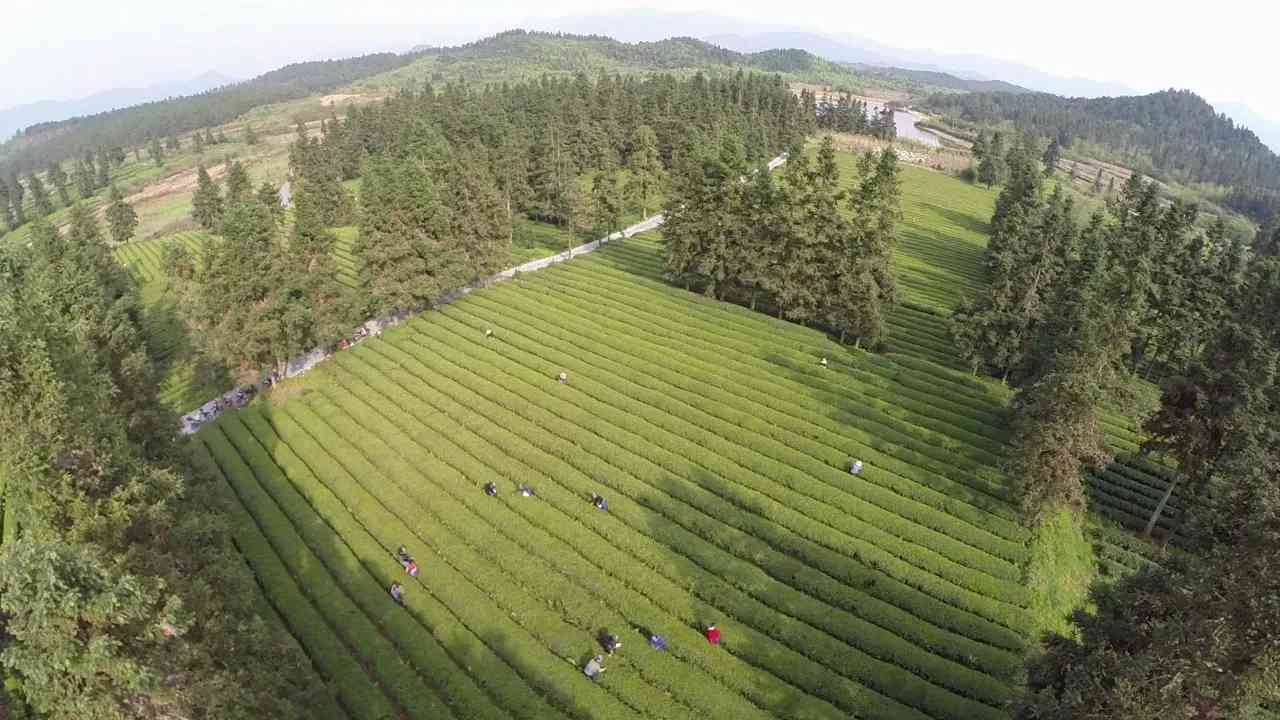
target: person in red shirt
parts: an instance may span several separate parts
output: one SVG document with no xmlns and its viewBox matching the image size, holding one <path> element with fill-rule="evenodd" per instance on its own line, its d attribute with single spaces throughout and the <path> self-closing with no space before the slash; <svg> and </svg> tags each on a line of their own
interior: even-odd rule
<svg viewBox="0 0 1280 720">
<path fill-rule="evenodd" d="M 706 629 L 705 634 L 708 641 L 711 645 L 716 646 L 720 645 L 721 634 L 719 629 L 715 625 L 711 625 Z"/>
</svg>

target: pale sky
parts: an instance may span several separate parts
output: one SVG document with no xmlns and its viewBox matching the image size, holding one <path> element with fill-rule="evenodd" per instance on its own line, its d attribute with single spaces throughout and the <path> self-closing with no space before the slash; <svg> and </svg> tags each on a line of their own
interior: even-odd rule
<svg viewBox="0 0 1280 720">
<path fill-rule="evenodd" d="M 133 87 L 190 78 L 210 69 L 245 78 L 292 61 L 464 41 L 512 27 L 546 26 L 553 18 L 604 14 L 631 9 L 710 14 L 752 23 L 858 35 L 887 46 L 982 55 L 1014 61 L 1057 75 L 1102 79 L 1146 91 L 1168 87 L 1191 88 L 1213 101 L 1240 101 L 1280 122 L 1280 53 L 1276 52 L 1280 7 L 1272 0 L 1222 0 L 1192 3 L 1179 0 L 1074 0 L 1070 2 L 921 0 L 816 2 L 809 0 L 665 0 L 521 3 L 502 0 L 214 0 L 187 2 L 168 0 L 4 0 L 4 40 L 0 44 L 0 108 L 43 99 L 65 99 L 115 87 Z"/>
</svg>

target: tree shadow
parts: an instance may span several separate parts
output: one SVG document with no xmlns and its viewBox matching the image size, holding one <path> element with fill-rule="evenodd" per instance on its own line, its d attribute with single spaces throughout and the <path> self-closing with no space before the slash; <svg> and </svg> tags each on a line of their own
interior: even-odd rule
<svg viewBox="0 0 1280 720">
<path fill-rule="evenodd" d="M 233 386 L 235 380 L 229 370 L 222 364 L 206 357 L 195 344 L 191 334 L 178 312 L 175 299 L 167 292 L 144 305 L 143 316 L 147 346 L 166 402 L 179 412 L 191 410 Z"/>
<path fill-rule="evenodd" d="M 984 237 L 989 236 L 991 228 L 989 222 L 980 219 L 972 214 L 958 211 L 952 208 L 933 203 L 924 203 L 923 207 L 947 220 L 947 221 L 968 231 Z"/>
<path fill-rule="evenodd" d="M 828 387 L 814 387 L 811 370 L 794 359 L 771 353 L 764 358 L 777 368 L 780 376 L 794 382 L 798 394 L 824 406 L 827 418 L 843 425 L 852 425 L 861 417 L 865 423 L 881 424 L 887 433 L 903 433 L 911 442 L 877 437 L 874 425 L 863 431 L 873 436 L 868 441 L 836 434 L 847 442 L 865 446 L 894 460 L 926 471 L 907 478 L 955 499 L 980 507 L 996 500 L 1004 502 L 1012 490 L 1007 477 L 997 465 L 990 464 L 990 450 L 977 447 L 964 437 L 966 431 L 954 424 L 959 421 L 908 409 L 901 404 L 895 405 L 899 412 L 888 414 L 875 405 L 883 403 L 893 404 L 892 396 L 901 393 L 907 386 L 896 387 L 903 373 L 914 372 L 903 366 L 898 372 L 880 375 L 887 384 L 884 391 L 890 398 L 877 397 L 862 401 L 852 395 L 857 391 L 835 385 Z M 920 393 L 920 382 L 928 382 L 938 397 L 961 394 L 959 388 L 972 388 L 971 379 L 952 369 L 938 366 L 939 372 L 921 376 L 912 392 Z M 1004 401 L 989 389 L 983 387 L 983 396 L 971 398 L 997 417 L 1005 417 Z M 946 462 L 912 445 L 918 445 L 944 449 L 964 465 L 962 469 L 939 468 Z M 850 348 L 848 353 L 834 360 L 826 372 L 842 374 L 841 364 L 855 365 L 863 361 L 858 352 Z M 978 478 L 980 486 L 1002 487 L 1006 497 L 999 497 L 964 482 L 961 478 L 967 472 Z M 922 466 L 908 456 L 925 456 L 929 464 Z M 876 356 L 889 363 L 894 361 L 884 356 Z M 998 442 L 984 435 L 979 435 L 988 441 Z M 952 415 L 960 410 L 947 408 Z"/>
<path fill-rule="evenodd" d="M 659 635 L 679 634 L 670 641 L 696 643 L 698 652 L 710 658 L 707 668 L 713 673 L 749 674 L 752 689 L 744 693 L 773 716 L 782 718 L 823 716 L 847 712 L 847 708 L 832 709 L 839 704 L 825 694 L 826 676 L 835 674 L 806 652 L 776 637 L 776 629 L 797 622 L 781 612 L 762 622 L 739 617 L 734 610 L 735 603 L 770 615 L 771 609 L 728 579 L 738 573 L 735 566 L 746 565 L 776 578 L 776 568 L 771 573 L 758 551 L 753 562 L 741 558 L 742 554 L 753 555 L 749 548 L 737 548 L 733 553 L 703 535 L 714 537 L 720 533 L 714 519 L 698 519 L 701 511 L 691 509 L 684 525 L 660 513 L 651 514 L 647 534 L 666 554 L 665 573 L 689 593 L 688 614 L 673 628 L 658 629 Z M 687 480 L 664 472 L 654 487 L 637 498 L 642 505 L 657 507 L 671 504 L 670 498 L 681 497 L 683 484 L 698 486 L 721 498 L 727 496 L 730 483 L 704 469 L 695 467 Z M 713 624 L 722 632 L 719 646 L 712 646 L 705 638 L 706 629 Z M 691 560 L 690 549 L 693 544 L 709 546 L 709 550 L 696 551 L 697 561 Z M 772 552 L 791 555 L 790 551 L 769 546 Z M 647 637 L 653 628 L 637 627 Z M 752 539 L 757 545 L 768 546 L 765 541 Z"/>
</svg>

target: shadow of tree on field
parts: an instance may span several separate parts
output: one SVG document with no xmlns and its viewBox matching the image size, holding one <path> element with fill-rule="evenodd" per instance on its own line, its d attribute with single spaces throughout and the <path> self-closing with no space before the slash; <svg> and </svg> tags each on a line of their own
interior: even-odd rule
<svg viewBox="0 0 1280 720">
<path fill-rule="evenodd" d="M 233 377 L 226 367 L 205 357 L 194 344 L 187 327 L 179 315 L 174 297 L 166 293 L 144 305 L 143 316 L 148 352 L 154 365 L 164 398 L 176 411 L 191 410 L 233 385 Z M 179 393 L 171 396 L 168 391 Z M 183 372 L 187 377 L 178 377 Z"/>
<path fill-rule="evenodd" d="M 697 651 L 706 655 L 710 673 L 740 674 L 745 665 L 754 673 L 752 701 L 778 718 L 815 717 L 814 707 L 823 707 L 828 715 L 843 713 L 814 692 L 821 690 L 822 680 L 809 683 L 811 669 L 804 654 L 773 641 L 772 629 L 736 616 L 731 607 L 732 602 L 742 602 L 745 595 L 725 578 L 735 575 L 734 565 L 747 564 L 769 572 L 758 564 L 764 561 L 761 554 L 754 564 L 731 554 L 707 538 L 725 534 L 726 528 L 719 525 L 719 518 L 711 518 L 691 509 L 684 525 L 658 513 L 652 516 L 648 535 L 659 544 L 670 559 L 665 568 L 690 593 L 689 616 L 681 627 L 683 642 L 697 643 Z M 654 507 L 681 495 L 681 486 L 693 485 L 724 498 L 729 483 L 704 469 L 696 467 L 690 470 L 691 479 L 684 479 L 665 472 L 656 489 L 640 497 L 640 503 Z M 720 646 L 711 646 L 704 634 L 711 624 L 721 631 Z M 695 544 L 710 546 L 696 552 L 697 562 L 691 561 L 691 546 Z M 782 625 L 795 621 L 779 613 L 774 621 Z M 748 597 L 747 603 L 761 610 L 764 606 Z M 674 542 L 685 533 L 692 535 L 686 542 Z M 749 547 L 740 547 L 737 554 L 752 554 Z M 652 628 L 657 632 L 670 636 L 670 629 Z"/>
<path fill-rule="evenodd" d="M 885 384 L 878 397 L 860 397 L 856 390 L 833 383 L 813 385 L 822 380 L 811 367 L 779 354 L 770 354 L 764 358 L 778 369 L 779 376 L 797 383 L 797 393 L 826 407 L 825 416 L 843 426 L 861 426 L 871 439 L 854 437 L 851 433 L 841 435 L 849 452 L 849 461 L 860 459 L 872 466 L 882 457 L 898 461 L 887 463 L 898 474 L 908 471 L 895 464 L 922 465 L 929 472 L 913 473 L 910 478 L 957 500 L 980 506 L 994 499 L 1007 501 L 1013 490 L 1002 467 L 1006 445 L 992 438 L 987 440 L 1001 443 L 994 463 L 991 456 L 994 448 L 979 448 L 972 444 L 960 409 L 950 409 L 948 418 L 909 408 L 909 404 L 924 405 L 918 382 L 910 390 L 917 396 L 908 398 L 907 385 L 900 385 L 902 374 L 912 372 L 906 366 L 887 374 L 881 364 L 878 374 Z M 961 388 L 972 387 L 972 379 L 938 365 L 938 372 L 923 378 L 934 385 L 931 390 L 939 399 L 962 395 Z M 846 353 L 832 359 L 831 366 L 821 373 L 833 373 L 835 377 L 853 374 L 847 368 L 871 363 L 872 357 L 893 364 L 891 359 L 851 349 Z M 1004 430 L 1007 414 L 1003 400 L 988 390 L 980 397 L 969 396 L 968 400 L 1000 424 L 996 430 Z M 859 444 L 875 452 L 875 456 L 857 452 Z M 947 454 L 946 460 L 929 451 L 940 448 Z M 997 432 L 997 437 L 1007 440 L 1007 432 Z M 977 480 L 976 486 L 966 483 L 967 479 Z M 940 476 L 954 482 L 941 482 Z"/>
<path fill-rule="evenodd" d="M 970 213 L 964 212 L 934 203 L 924 203 L 923 207 L 945 219 L 949 222 L 965 230 L 984 237 L 990 234 L 990 223 L 979 218 Z"/>
</svg>

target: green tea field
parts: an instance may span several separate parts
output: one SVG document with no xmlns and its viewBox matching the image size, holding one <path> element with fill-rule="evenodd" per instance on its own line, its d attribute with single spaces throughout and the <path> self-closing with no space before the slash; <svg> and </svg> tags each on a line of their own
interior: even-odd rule
<svg viewBox="0 0 1280 720">
<path fill-rule="evenodd" d="M 1000 467 L 1006 447 L 1005 388 L 956 369 L 942 309 L 975 283 L 992 194 L 931 173 L 906 169 L 900 270 L 906 303 L 893 314 L 889 352 L 872 354 L 839 345 L 821 333 L 672 288 L 661 280 L 661 238 L 654 232 L 466 297 L 343 352 L 250 407 L 221 416 L 192 441 L 196 461 L 226 480 L 236 502 L 236 540 L 270 601 L 336 693 L 321 715 L 372 720 L 383 718 L 1004 718 L 1019 681 L 1024 653 L 1043 624 L 1024 575 L 1034 558 Z M 1121 574 L 1146 562 L 1139 542 L 1101 525 L 1093 542 L 1107 569 Z M 606 630 L 624 641 L 597 685 L 581 672 Z M 409 578 L 393 555 L 404 544 L 423 570 Z M 700 633 L 710 623 L 723 630 L 723 645 L 712 648 Z M 395 581 L 406 586 L 403 608 L 386 591 Z M 650 632 L 668 639 L 666 652 L 647 645 Z M 593 492 L 610 500 L 607 513 L 591 505 Z M 859 477 L 847 471 L 853 458 L 867 464 Z"/>
</svg>

